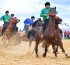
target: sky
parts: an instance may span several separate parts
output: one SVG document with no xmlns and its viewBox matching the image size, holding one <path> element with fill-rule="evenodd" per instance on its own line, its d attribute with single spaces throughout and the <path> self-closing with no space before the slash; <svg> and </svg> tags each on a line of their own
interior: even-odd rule
<svg viewBox="0 0 70 65">
<path fill-rule="evenodd" d="M 41 18 L 40 17 L 41 10 L 45 7 L 44 5 L 46 1 L 47 3 L 47 1 L 51 3 L 51 7 L 55 7 L 56 6 L 58 13 L 58 15 L 56 15 L 63 19 L 63 21 L 61 25 L 59 25 L 61 29 L 62 28 L 70 28 L 70 0 L 0 0 L 0 17 L 5 14 L 5 11 L 8 10 L 10 11 L 10 14 L 14 13 L 16 18 L 17 17 L 20 19 L 20 23 L 17 24 L 18 27 L 22 29 L 24 28 L 24 23 L 23 23 L 26 18 L 30 18 L 31 16 L 35 16 L 37 20 L 37 18 Z M 0 21 L 0 26 L 4 25 L 3 24 L 3 21 Z M 65 22 L 68 26 L 64 25 Z"/>
</svg>

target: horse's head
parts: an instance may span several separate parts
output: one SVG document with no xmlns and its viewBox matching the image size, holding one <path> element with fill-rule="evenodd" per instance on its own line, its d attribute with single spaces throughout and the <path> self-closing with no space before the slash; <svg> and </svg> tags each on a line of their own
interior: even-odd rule
<svg viewBox="0 0 70 65">
<path fill-rule="evenodd" d="M 41 18 L 38 18 L 37 20 L 38 22 L 42 22 Z"/>
<path fill-rule="evenodd" d="M 21 20 L 15 17 L 14 20 L 15 23 L 19 23 L 20 21 Z"/>
<path fill-rule="evenodd" d="M 39 18 L 33 23 L 33 27 L 38 26 L 39 26 L 43 23 L 42 22 L 41 18 Z"/>
<path fill-rule="evenodd" d="M 58 24 L 61 24 L 62 20 L 62 19 L 58 17 L 57 16 L 55 20 L 56 22 L 54 23 Z"/>
<path fill-rule="evenodd" d="M 16 18 L 10 18 L 10 21 L 13 25 L 15 23 L 19 23 L 21 21 L 19 19 L 15 17 Z"/>
<path fill-rule="evenodd" d="M 36 22 L 36 25 L 39 26 L 43 23 L 42 22 L 41 18 L 38 18 Z"/>
<path fill-rule="evenodd" d="M 51 17 L 55 17 L 56 15 L 56 7 L 52 8 L 50 10 L 50 15 Z"/>
</svg>

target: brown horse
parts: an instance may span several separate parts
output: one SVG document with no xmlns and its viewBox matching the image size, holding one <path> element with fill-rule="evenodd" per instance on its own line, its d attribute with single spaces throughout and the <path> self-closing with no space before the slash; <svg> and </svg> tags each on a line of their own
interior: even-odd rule
<svg viewBox="0 0 70 65">
<path fill-rule="evenodd" d="M 10 37 L 14 34 L 13 29 L 13 25 L 19 23 L 21 21 L 17 18 L 10 18 L 10 21 L 6 28 L 4 32 L 3 36 L 2 40 L 3 39 L 2 41 L 4 41 L 4 45 L 3 43 L 2 48 L 3 46 L 7 46 L 7 43 L 6 43 L 8 39 L 10 42 Z M 15 27 L 16 27 L 16 26 L 15 25 Z M 15 33 L 16 33 L 16 32 L 15 31 Z"/>
<path fill-rule="evenodd" d="M 10 18 L 10 20 L 9 24 L 6 28 L 3 35 L 4 36 L 10 37 L 12 35 L 13 31 L 13 25 L 19 23 L 21 21 L 19 19 L 15 18 Z M 15 26 L 16 28 L 16 25 Z"/>
<path fill-rule="evenodd" d="M 19 19 L 15 18 L 11 18 L 9 24 L 6 29 L 4 33 L 4 35 L 10 36 L 13 32 L 13 25 L 19 23 L 21 21 Z M 16 28 L 16 25 L 15 26 Z"/>
<path fill-rule="evenodd" d="M 32 41 L 35 41 L 35 37 L 36 39 L 35 35 L 37 31 L 38 38 L 40 38 L 39 42 L 40 40 L 39 44 L 41 42 L 43 42 L 42 48 L 43 46 L 44 48 L 45 44 L 44 38 L 39 37 L 40 36 L 41 36 L 42 23 L 43 21 L 39 18 L 38 20 L 34 22 L 32 30 L 29 31 L 27 37 L 29 41 L 29 46 L 31 49 L 31 45 Z M 58 16 L 56 19 L 56 23 L 57 25 L 61 23 L 62 22 L 62 18 L 61 20 Z M 50 45 L 51 44 L 47 44 L 49 48 Z"/>
<path fill-rule="evenodd" d="M 43 55 L 44 58 L 46 56 L 47 48 L 47 43 L 51 43 L 53 50 L 53 51 L 55 55 L 55 57 L 57 57 L 57 53 L 56 53 L 58 49 L 58 42 L 56 41 L 59 41 L 59 44 L 62 50 L 68 58 L 68 55 L 65 51 L 63 47 L 62 40 L 59 33 L 59 28 L 56 33 L 55 28 L 55 22 L 56 12 L 56 8 L 54 8 L 50 10 L 50 16 L 48 17 L 50 17 L 48 26 L 47 27 L 44 33 L 45 43 L 45 51 Z M 55 45 L 57 45 L 57 49 L 56 50 Z M 58 38 L 57 39 L 57 37 L 58 37 Z"/>
<path fill-rule="evenodd" d="M 44 40 L 44 38 L 41 38 L 41 28 L 43 27 L 39 26 L 41 27 L 34 26 L 36 27 L 33 27 L 37 29 L 35 33 L 34 31 L 35 35 L 36 44 L 35 49 L 36 55 L 38 58 L 38 46 L 40 42 Z M 56 45 L 58 45 L 59 42 L 59 45 L 61 47 L 62 51 L 62 53 L 63 51 L 68 58 L 68 55 L 69 54 L 65 53 L 64 47 L 63 49 L 62 38 L 60 32 L 59 27 L 57 27 L 57 30 L 55 38 L 56 38 L 55 42 L 53 43 Z M 58 18 L 58 17 L 54 18 L 56 19 L 56 24 L 60 24 L 60 22 L 58 22 L 62 20 Z M 57 53 L 58 48 L 57 46 L 57 48 L 54 52 L 57 57 L 56 51 Z M 51 44 L 47 43 L 47 47 L 49 47 L 49 45 Z M 42 56 L 47 56 L 45 55 L 46 53 Z M 37 23 L 37 25 L 38 25 L 38 24 Z M 55 25 L 54 24 L 54 26 L 55 26 Z M 31 35 L 30 34 L 30 36 L 31 36 Z M 57 42 L 57 41 L 58 41 L 58 42 Z"/>
<path fill-rule="evenodd" d="M 6 27 L 5 32 L 4 30 L 4 35 L 7 35 L 13 33 L 13 25 L 15 24 L 14 28 L 15 26 L 15 30 L 17 33 L 17 29 L 16 24 L 20 22 L 20 20 L 16 18 L 10 18 L 10 22 L 9 23 Z M 3 26 L 0 26 L 0 33 L 1 31 Z"/>
</svg>

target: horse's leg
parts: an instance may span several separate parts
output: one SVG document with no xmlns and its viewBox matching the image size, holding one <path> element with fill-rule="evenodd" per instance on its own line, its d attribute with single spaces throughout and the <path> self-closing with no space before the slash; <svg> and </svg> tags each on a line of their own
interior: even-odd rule
<svg viewBox="0 0 70 65">
<path fill-rule="evenodd" d="M 29 26 L 30 25 L 26 25 L 25 28 L 25 34 L 27 35 L 28 34 Z"/>
<path fill-rule="evenodd" d="M 32 40 L 30 38 L 29 43 L 29 52 L 31 49 Z"/>
<path fill-rule="evenodd" d="M 56 58 L 57 58 L 57 54 L 58 53 L 54 52 L 56 48 L 55 49 L 55 45 L 52 44 L 53 52 Z"/>
<path fill-rule="evenodd" d="M 40 39 L 36 38 L 36 44 L 35 49 L 36 57 L 38 57 L 38 50 L 39 40 Z"/>
<path fill-rule="evenodd" d="M 7 41 L 5 45 L 5 49 L 6 48 L 9 46 L 10 40 L 11 39 L 7 39 Z"/>
<path fill-rule="evenodd" d="M 59 44 L 56 40 L 55 42 L 57 47 L 56 50 L 52 51 L 55 53 L 58 52 L 58 48 Z"/>
<path fill-rule="evenodd" d="M 4 45 L 6 49 L 9 45 L 10 41 L 10 39 L 9 35 L 6 35 L 6 44 Z"/>
<path fill-rule="evenodd" d="M 66 54 L 64 47 L 63 49 L 63 43 L 61 43 L 63 42 L 59 43 L 63 53 L 64 53 L 67 58 L 68 56 L 67 52 Z"/>
<path fill-rule="evenodd" d="M 45 41 L 42 46 L 42 48 L 45 48 Z M 50 45 L 50 43 L 47 43 L 47 47 L 51 46 Z"/>
<path fill-rule="evenodd" d="M 1 47 L 2 48 L 4 48 L 5 45 L 7 40 L 6 41 L 6 37 L 7 36 L 3 35 L 3 41 L 2 39 L 3 43 Z"/>
<path fill-rule="evenodd" d="M 32 41 L 30 39 L 29 44 L 29 48 L 31 48 Z"/>
<path fill-rule="evenodd" d="M 63 45 L 62 40 L 60 35 L 58 40 L 60 47 L 61 48 L 63 53 L 64 53 L 67 58 L 68 56 L 67 52 L 66 54 L 64 47 L 63 49 Z"/>
<path fill-rule="evenodd" d="M 45 42 L 45 51 L 43 55 L 44 58 L 46 56 L 47 48 L 47 39 Z"/>
</svg>

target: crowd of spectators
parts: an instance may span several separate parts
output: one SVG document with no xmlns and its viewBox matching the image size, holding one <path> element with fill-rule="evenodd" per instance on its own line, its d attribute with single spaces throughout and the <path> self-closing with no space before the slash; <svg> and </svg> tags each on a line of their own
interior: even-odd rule
<svg viewBox="0 0 70 65">
<path fill-rule="evenodd" d="M 70 31 L 65 31 L 64 34 L 64 39 L 70 39 Z"/>
</svg>

